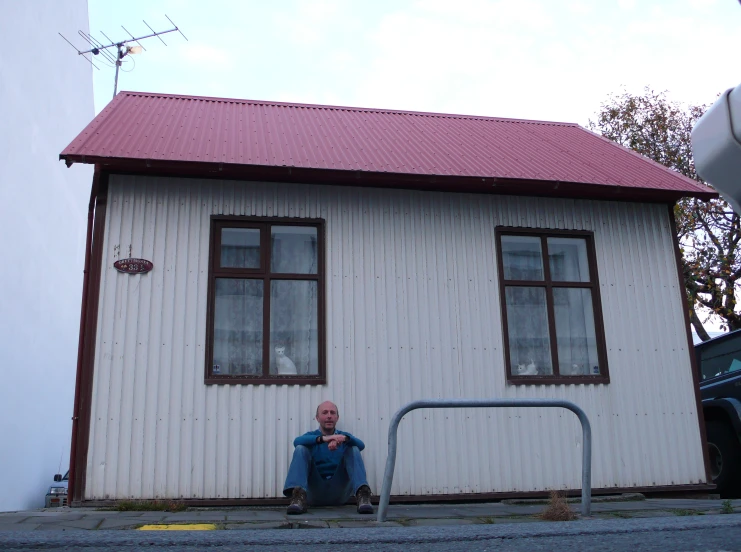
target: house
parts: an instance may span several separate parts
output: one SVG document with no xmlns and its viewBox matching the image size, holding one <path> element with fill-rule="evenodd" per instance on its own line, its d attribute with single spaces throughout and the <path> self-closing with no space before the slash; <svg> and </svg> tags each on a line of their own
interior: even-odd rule
<svg viewBox="0 0 741 552">
<path fill-rule="evenodd" d="M 574 401 L 586 411 L 593 427 L 593 490 L 701 491 L 711 489 L 674 228 L 673 205 L 681 197 L 713 198 L 714 192 L 573 124 L 454 115 L 126 92 L 121 92 L 60 155 L 65 162 L 94 164 L 95 215 L 90 226 L 72 455 L 72 501 L 77 504 L 123 499 L 182 499 L 204 504 L 268 503 L 280 498 L 295 435 L 314 428 L 314 407 L 326 398 L 340 405 L 340 426 L 363 438 L 370 485 L 378 493 L 384 465 L 389 417 L 406 402 L 424 398 L 554 398 Z M 576 417 L 565 411 L 542 409 L 415 410 L 401 423 L 393 500 L 492 498 L 580 488 L 581 431 Z"/>
</svg>

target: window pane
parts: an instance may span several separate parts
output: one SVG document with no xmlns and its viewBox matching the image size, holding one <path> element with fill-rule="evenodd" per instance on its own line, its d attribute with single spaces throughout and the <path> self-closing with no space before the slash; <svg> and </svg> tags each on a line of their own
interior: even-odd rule
<svg viewBox="0 0 741 552">
<path fill-rule="evenodd" d="M 505 290 L 511 373 L 515 376 L 551 375 L 553 371 L 552 367 L 545 288 L 533 287 L 515 287 L 507 286 Z"/>
<path fill-rule="evenodd" d="M 554 310 L 556 322 L 557 348 L 559 367 L 560 375 L 599 375 L 600 371 L 598 358 L 591 290 L 579 288 L 553 288 Z"/>
<path fill-rule="evenodd" d="M 294 227 L 273 226 L 271 230 L 271 242 L 272 252 L 271 271 L 278 273 L 305 274 L 317 274 L 317 228 L 313 227 L 293 226 Z"/>
<path fill-rule="evenodd" d="M 731 342 L 737 340 L 730 338 L 732 341 L 728 341 L 724 343 L 713 346 L 709 346 L 702 351 L 700 363 L 702 380 L 725 375 L 734 372 L 741 370 L 741 351 L 738 350 L 738 346 Z"/>
<path fill-rule="evenodd" d="M 590 278 L 587 255 L 586 240 L 578 238 L 571 238 L 547 237 L 549 263 L 552 281 L 583 282 L 589 282 Z"/>
<path fill-rule="evenodd" d="M 270 373 L 284 375 L 318 375 L 318 285 L 316 281 L 273 280 L 271 284 L 270 311 Z"/>
<path fill-rule="evenodd" d="M 214 375 L 233 375 L 237 374 L 262 375 L 263 311 L 263 280 L 216 278 L 215 283 L 214 340 L 212 371 Z"/>
<path fill-rule="evenodd" d="M 260 269 L 260 229 L 238 228 L 222 228 L 221 233 L 221 251 L 220 266 L 230 268 L 245 268 Z"/>
<path fill-rule="evenodd" d="M 544 278 L 541 244 L 540 237 L 501 235 L 504 278 L 508 280 L 543 280 Z"/>
</svg>

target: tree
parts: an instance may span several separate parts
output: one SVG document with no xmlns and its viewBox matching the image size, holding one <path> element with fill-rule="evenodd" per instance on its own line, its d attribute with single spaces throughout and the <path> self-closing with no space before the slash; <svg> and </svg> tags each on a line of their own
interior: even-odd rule
<svg viewBox="0 0 741 552">
<path fill-rule="evenodd" d="M 736 288 L 741 284 L 741 252 L 738 247 L 741 236 L 741 219 L 723 199 L 705 201 L 686 197 L 677 202 L 674 208 L 690 321 L 703 342 L 710 338 L 703 325 L 713 313 L 721 318 L 723 329 L 741 329 L 741 315 L 737 310 Z M 691 150 L 690 135 L 693 126 L 708 106 L 683 106 L 667 99 L 665 93 L 656 93 L 647 87 L 640 96 L 624 91 L 618 95 L 610 95 L 608 100 L 601 105 L 596 121 L 588 121 L 590 129 L 663 165 L 705 185 L 695 171 Z M 704 312 L 701 306 L 710 309 L 703 322 L 699 314 Z"/>
</svg>

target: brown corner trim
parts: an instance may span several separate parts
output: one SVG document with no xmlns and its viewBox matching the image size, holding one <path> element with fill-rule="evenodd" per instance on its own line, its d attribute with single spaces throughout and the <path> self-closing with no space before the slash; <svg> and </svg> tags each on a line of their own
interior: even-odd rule
<svg viewBox="0 0 741 552">
<path fill-rule="evenodd" d="M 83 354 L 85 342 L 84 336 L 86 325 L 87 306 L 89 293 L 89 281 L 94 214 L 94 209 L 99 187 L 100 175 L 100 168 L 97 164 L 94 168 L 94 173 L 91 188 L 88 212 L 84 263 L 80 321 L 74 403 L 73 408 L 71 442 L 69 465 L 69 477 L 70 503 L 75 497 L 73 493 L 77 479 L 77 472 L 76 453 L 80 428 L 79 424 L 80 416 L 80 410 Z"/>
<path fill-rule="evenodd" d="M 684 280 L 681 257 L 679 242 L 677 236 L 677 230 L 673 204 L 668 204 L 668 211 L 671 235 L 673 244 L 676 263 L 679 286 L 681 291 L 681 299 L 682 309 L 684 316 L 689 355 L 692 373 L 692 377 L 701 441 L 707 483 L 712 485 L 712 474 L 710 466 L 705 423 L 701 397 L 699 387 L 698 369 L 691 332 L 690 322 L 688 308 L 684 291 Z"/>
<path fill-rule="evenodd" d="M 95 343 L 97 331 L 97 319 L 100 289 L 102 251 L 105 225 L 108 184 L 108 174 L 96 166 L 94 175 L 89 208 L 88 231 L 81 312 L 80 336 L 78 346 L 78 359 L 73 420 L 72 440 L 70 453 L 69 500 L 70 504 L 83 500 L 86 483 L 86 470 L 90 433 L 92 390 L 94 370 Z"/>
<path fill-rule="evenodd" d="M 392 495 L 389 502 L 393 504 L 414 503 L 456 503 L 490 502 L 511 499 L 544 498 L 549 496 L 550 491 L 538 491 L 474 493 L 446 494 L 442 495 Z M 592 496 L 609 495 L 628 493 L 659 494 L 667 496 L 675 495 L 706 494 L 714 490 L 715 485 L 697 484 L 644 487 L 628 487 L 598 488 L 592 489 Z M 279 508 L 289 504 L 289 498 L 237 499 L 171 499 L 160 498 L 152 500 L 171 500 L 178 503 L 182 503 L 189 507 L 246 507 L 255 506 Z M 119 500 L 88 500 L 71 502 L 71 507 L 114 507 Z M 571 489 L 560 491 L 567 496 L 581 496 L 581 489 Z M 378 504 L 379 496 L 373 495 L 372 502 Z"/>
</svg>

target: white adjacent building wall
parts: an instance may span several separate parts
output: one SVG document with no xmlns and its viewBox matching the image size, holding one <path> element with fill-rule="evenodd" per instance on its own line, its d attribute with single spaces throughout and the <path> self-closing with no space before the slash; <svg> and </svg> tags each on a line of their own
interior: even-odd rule
<svg viewBox="0 0 741 552">
<path fill-rule="evenodd" d="M 332 399 L 340 406 L 340 426 L 366 441 L 364 456 L 372 489 L 378 493 L 386 459 L 388 420 L 406 402 L 424 398 L 556 398 L 574 401 L 586 411 L 593 425 L 593 486 L 598 488 L 706 483 L 682 303 L 667 205 L 402 191 L 324 186 L 122 176 L 111 176 L 104 241 L 85 498 L 259 498 L 280 496 L 296 435 L 315 428 L 314 409 L 321 400 Z M 204 385 L 209 231 L 211 214 L 322 218 L 326 219 L 327 386 Z M 607 385 L 549 385 L 515 386 L 506 385 L 494 229 L 498 225 L 594 231 L 611 383 Z M 580 424 L 571 412 L 551 409 L 467 410 L 414 411 L 402 421 L 393 495 L 426 495 L 580 488 L 582 446 Z M 118 273 L 112 263 L 130 254 L 153 261 L 153 272 L 134 276 Z"/>
<path fill-rule="evenodd" d="M 0 391 L 0 471 L 4 485 L 0 494 L 0 511 L 44 507 L 44 495 L 55 473 L 68 467 L 79 323 L 87 208 L 92 174 L 91 167 L 78 165 L 68 170 L 57 155 L 94 116 L 91 66 L 57 35 L 77 38 L 77 30 L 88 31 L 88 8 L 86 0 L 3 1 L 0 19 L 0 256 L 2 262 L 0 304 L 0 365 L 3 381 Z"/>
</svg>

